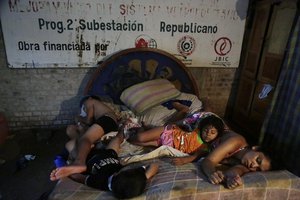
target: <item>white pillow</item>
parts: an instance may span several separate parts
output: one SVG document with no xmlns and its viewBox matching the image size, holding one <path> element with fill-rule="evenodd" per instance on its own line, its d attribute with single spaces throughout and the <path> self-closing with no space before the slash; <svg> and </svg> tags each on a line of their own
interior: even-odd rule
<svg viewBox="0 0 300 200">
<path fill-rule="evenodd" d="M 137 116 L 140 122 L 142 121 L 146 124 L 148 125 L 159 126 L 164 126 L 169 119 L 173 117 L 173 115 L 177 112 L 175 108 L 170 110 L 166 107 L 161 105 L 157 105 L 149 109 L 142 114 L 138 115 Z M 200 111 L 203 107 L 202 108 L 202 103 L 196 95 L 182 92 L 176 99 L 181 100 L 188 100 L 192 101 L 192 103 L 189 108 L 188 114 L 192 114 L 192 113 Z"/>
<path fill-rule="evenodd" d="M 173 99 L 180 95 L 181 92 L 178 90 L 176 88 L 171 82 L 166 79 L 153 79 L 155 80 L 146 81 L 132 86 L 128 88 L 123 91 L 120 98 L 123 103 L 136 113 L 139 114 L 143 113 L 143 112 L 152 107 L 158 105 L 167 101 L 171 99 Z"/>
</svg>

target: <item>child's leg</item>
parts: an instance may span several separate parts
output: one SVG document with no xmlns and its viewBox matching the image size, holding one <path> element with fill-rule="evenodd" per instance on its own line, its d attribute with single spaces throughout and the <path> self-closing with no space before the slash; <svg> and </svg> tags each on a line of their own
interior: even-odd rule
<svg viewBox="0 0 300 200">
<path fill-rule="evenodd" d="M 134 135 L 130 138 L 127 140 L 131 143 L 136 144 L 142 146 L 158 146 L 157 141 L 160 137 L 161 133 L 164 131 L 164 127 L 162 126 L 160 127 L 156 127 L 149 130 L 147 130 L 143 132 L 138 133 Z"/>
<path fill-rule="evenodd" d="M 65 145 L 66 150 L 67 149 L 70 154 L 71 152 L 75 147 L 76 140 L 75 139 L 71 139 L 73 140 L 69 140 Z"/>
<path fill-rule="evenodd" d="M 86 158 L 90 151 L 92 146 L 96 141 L 100 140 L 103 135 L 104 135 L 104 131 L 102 127 L 97 124 L 93 124 L 79 140 L 78 146 L 78 150 L 77 155 L 75 160 L 75 164 L 80 165 L 81 165 L 85 164 Z"/>
<path fill-rule="evenodd" d="M 73 174 L 81 173 L 86 171 L 87 167 L 84 165 L 69 165 L 71 166 L 66 166 L 54 169 L 51 173 L 50 176 L 50 180 L 53 181 L 57 180 L 61 178 L 69 176 Z"/>
<path fill-rule="evenodd" d="M 71 139 L 73 140 L 69 140 L 65 145 L 65 150 L 66 148 L 69 153 L 69 159 L 72 161 L 74 161 L 75 157 L 76 159 L 77 153 L 78 139 Z"/>
<path fill-rule="evenodd" d="M 69 137 L 70 139 L 74 139 L 79 137 L 79 132 L 77 126 L 78 125 L 71 124 L 73 125 L 68 125 L 66 129 L 66 133 Z"/>
</svg>

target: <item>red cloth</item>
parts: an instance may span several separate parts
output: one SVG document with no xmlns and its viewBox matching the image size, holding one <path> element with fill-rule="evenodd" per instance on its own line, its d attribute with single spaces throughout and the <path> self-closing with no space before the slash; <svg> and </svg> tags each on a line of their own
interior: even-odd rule
<svg viewBox="0 0 300 200">
<path fill-rule="evenodd" d="M 4 143 L 8 135 L 9 131 L 8 123 L 3 113 L 0 113 L 0 145 Z"/>
</svg>

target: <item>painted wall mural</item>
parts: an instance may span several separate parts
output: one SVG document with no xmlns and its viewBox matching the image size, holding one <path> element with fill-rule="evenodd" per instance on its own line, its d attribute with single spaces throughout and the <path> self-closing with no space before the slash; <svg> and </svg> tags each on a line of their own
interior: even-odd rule
<svg viewBox="0 0 300 200">
<path fill-rule="evenodd" d="M 83 1 L 77 0 L 9 0 L 0 2 L 1 23 L 8 64 L 10 68 L 90 67 L 107 56 L 117 51 L 129 48 L 138 47 L 160 48 L 174 55 L 190 67 L 238 67 L 241 50 L 248 4 L 248 0 L 149 0 L 145 1 L 135 0 L 87 0 Z"/>
</svg>

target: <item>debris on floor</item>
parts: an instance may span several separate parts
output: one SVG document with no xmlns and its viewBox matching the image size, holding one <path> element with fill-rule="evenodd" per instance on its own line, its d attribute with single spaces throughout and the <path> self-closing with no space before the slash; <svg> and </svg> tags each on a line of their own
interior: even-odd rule
<svg viewBox="0 0 300 200">
<path fill-rule="evenodd" d="M 37 157 L 34 155 L 29 154 L 22 156 L 17 160 L 16 167 L 17 167 L 16 169 L 17 171 L 23 169 L 27 167 L 29 161 L 31 161 L 35 159 Z"/>
</svg>

